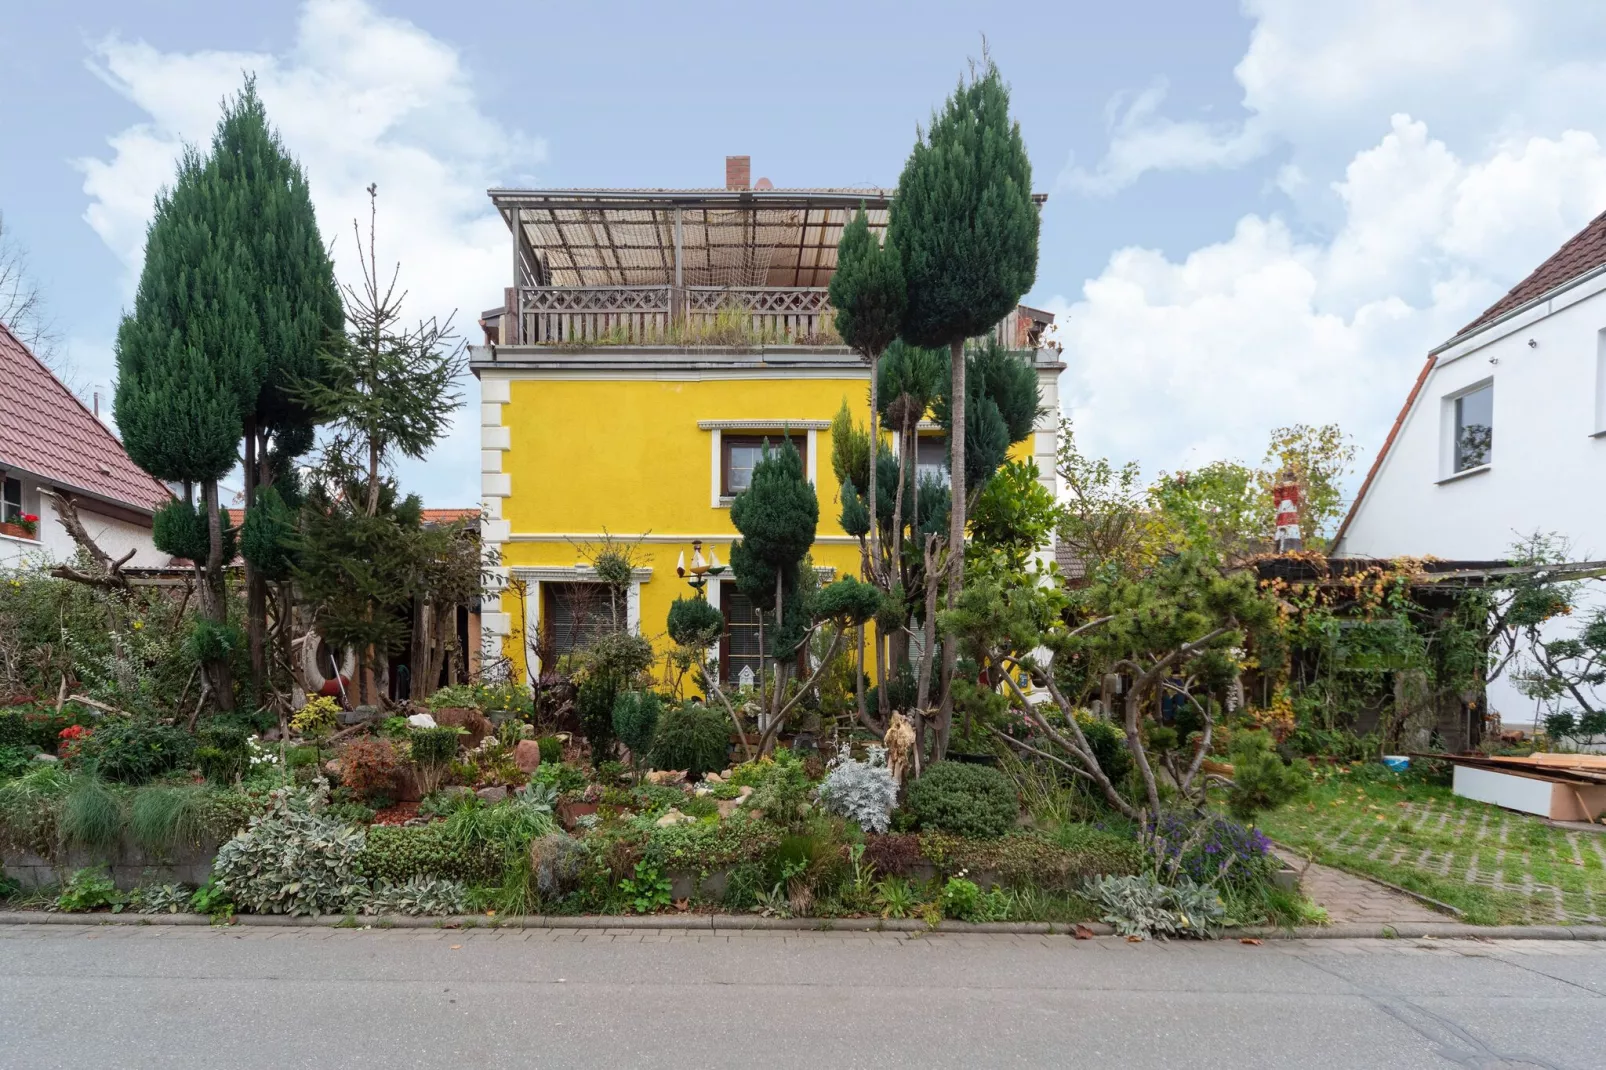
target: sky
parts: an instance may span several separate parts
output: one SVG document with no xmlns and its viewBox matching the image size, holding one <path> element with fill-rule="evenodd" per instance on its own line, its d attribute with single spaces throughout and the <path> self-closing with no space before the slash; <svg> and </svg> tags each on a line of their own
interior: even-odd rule
<svg viewBox="0 0 1606 1070">
<path fill-rule="evenodd" d="M 1606 9 L 1598 0 L 1366 0 L 1324 5 L 1301 0 L 1144 0 L 1023 4 L 816 2 L 803 9 L 749 4 L 348 0 L 239 4 L 85 1 L 17 6 L 0 28 L 0 207 L 8 236 L 25 247 L 79 389 L 110 397 L 116 324 L 131 302 L 153 201 L 184 145 L 208 142 L 223 100 L 252 71 L 271 118 L 308 173 L 320 223 L 344 281 L 356 270 L 351 228 L 371 181 L 379 186 L 379 259 L 400 262 L 411 316 L 455 316 L 467 336 L 507 283 L 507 233 L 484 194 L 492 186 L 720 186 L 726 154 L 744 154 L 778 186 L 894 185 L 917 131 L 984 47 L 1005 75 L 1045 205 L 1038 279 L 1026 302 L 1055 311 L 1067 366 L 1060 394 L 1082 450 L 1159 473 L 1226 459 L 1259 462 L 1272 427 L 1336 421 L 1356 439 L 1364 471 L 1430 348 L 1450 337 L 1606 206 Z M 470 409 L 428 460 L 399 465 L 401 482 L 438 507 L 478 501 L 477 429 Z"/>
</svg>

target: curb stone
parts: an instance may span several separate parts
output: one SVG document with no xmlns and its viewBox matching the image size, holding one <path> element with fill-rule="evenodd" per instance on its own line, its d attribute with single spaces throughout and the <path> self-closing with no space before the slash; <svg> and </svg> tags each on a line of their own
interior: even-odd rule
<svg viewBox="0 0 1606 1070">
<path fill-rule="evenodd" d="M 727 932 L 767 930 L 845 932 L 926 932 L 964 934 L 1068 935 L 1074 923 L 971 923 L 944 920 L 933 927 L 918 919 L 842 918 L 836 919 L 778 918 L 732 915 L 556 916 L 535 915 L 501 918 L 479 916 L 441 917 L 320 915 L 311 918 L 276 915 L 244 915 L 235 917 L 233 925 L 252 927 L 320 927 L 370 929 L 622 929 Z M 1606 926 L 1483 926 L 1448 922 L 1389 925 L 1346 923 L 1302 928 L 1248 927 L 1223 933 L 1224 942 L 1240 938 L 1269 939 L 1509 939 L 1606 941 Z M 57 925 L 210 926 L 210 919 L 201 915 L 73 914 L 36 911 L 0 912 L 0 925 Z M 1113 926 L 1097 923 L 1083 923 L 1095 936 L 1114 936 Z"/>
</svg>

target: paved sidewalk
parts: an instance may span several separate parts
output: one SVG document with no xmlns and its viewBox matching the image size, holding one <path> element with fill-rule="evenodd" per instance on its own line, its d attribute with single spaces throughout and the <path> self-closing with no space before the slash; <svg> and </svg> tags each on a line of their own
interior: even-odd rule
<svg viewBox="0 0 1606 1070">
<path fill-rule="evenodd" d="M 1330 922 L 1335 924 L 1354 923 L 1398 925 L 1455 921 L 1454 917 L 1436 911 L 1408 896 L 1361 877 L 1327 866 L 1308 861 L 1289 851 L 1280 848 L 1274 850 L 1279 858 L 1301 872 L 1301 888 L 1306 897 L 1327 910 Z"/>
</svg>

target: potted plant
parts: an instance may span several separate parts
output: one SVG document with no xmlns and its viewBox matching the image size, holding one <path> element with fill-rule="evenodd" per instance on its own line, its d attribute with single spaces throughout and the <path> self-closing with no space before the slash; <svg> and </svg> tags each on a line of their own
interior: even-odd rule
<svg viewBox="0 0 1606 1070">
<path fill-rule="evenodd" d="M 13 520 L 0 524 L 0 532 L 18 538 L 35 539 L 37 535 L 39 517 L 34 514 L 17 514 Z"/>
</svg>

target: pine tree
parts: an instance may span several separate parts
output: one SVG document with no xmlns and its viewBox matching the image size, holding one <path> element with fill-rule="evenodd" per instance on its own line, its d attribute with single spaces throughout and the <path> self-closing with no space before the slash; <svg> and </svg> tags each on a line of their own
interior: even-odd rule
<svg viewBox="0 0 1606 1070">
<path fill-rule="evenodd" d="M 1040 217 L 1031 196 L 1031 171 L 1018 124 L 1009 119 L 1009 93 L 995 65 L 985 57 L 981 74 L 961 83 L 915 146 L 902 174 L 890 214 L 888 240 L 900 253 L 909 294 L 901 336 L 915 345 L 949 347 L 952 389 L 951 456 L 964 459 L 967 428 L 964 342 L 991 329 L 1010 312 L 1035 281 Z M 966 490 L 966 464 L 951 463 L 949 606 L 954 605 L 963 581 Z M 951 680 L 954 658 L 953 644 L 944 644 L 944 682 Z M 938 732 L 938 754 L 943 748 L 952 707 L 945 698 L 943 723 Z"/>
<path fill-rule="evenodd" d="M 765 448 L 759 462 L 754 466 L 749 487 L 735 498 L 730 509 L 731 521 L 743 536 L 732 545 L 730 562 L 738 588 L 762 611 L 770 611 L 776 624 L 770 635 L 770 652 L 776 656 L 776 684 L 777 709 L 782 688 L 781 659 L 796 650 L 800 606 L 794 605 L 789 617 L 787 599 L 798 588 L 800 567 L 815 539 L 819 514 L 816 490 L 806 479 L 800 454 L 787 438 L 778 449 Z"/>
</svg>

